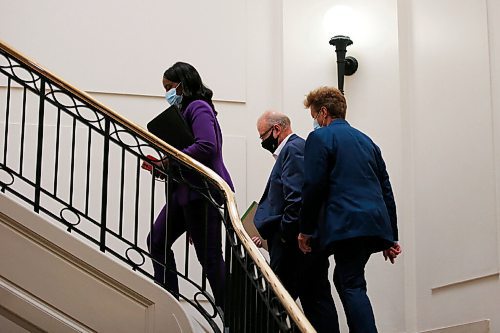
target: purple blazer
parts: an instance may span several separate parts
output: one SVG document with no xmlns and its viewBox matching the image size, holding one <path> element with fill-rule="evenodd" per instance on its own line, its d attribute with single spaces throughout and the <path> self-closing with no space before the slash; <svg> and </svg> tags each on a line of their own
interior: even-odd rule
<svg viewBox="0 0 500 333">
<path fill-rule="evenodd" d="M 208 103 L 202 100 L 195 100 L 188 105 L 181 113 L 189 127 L 191 128 L 194 138 L 194 143 L 181 151 L 197 160 L 214 171 L 225 180 L 234 192 L 234 187 L 230 176 L 224 164 L 222 153 L 222 133 L 214 111 Z M 180 204 L 184 204 L 188 201 L 200 197 L 185 186 L 178 187 L 178 199 Z"/>
</svg>

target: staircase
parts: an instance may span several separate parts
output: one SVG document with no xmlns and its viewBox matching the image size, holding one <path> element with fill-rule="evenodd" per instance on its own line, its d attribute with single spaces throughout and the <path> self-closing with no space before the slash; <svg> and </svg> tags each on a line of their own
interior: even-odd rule
<svg viewBox="0 0 500 333">
<path fill-rule="evenodd" d="M 215 173 L 72 86 L 4 43 L 0 42 L 0 225 L 2 258 L 0 262 L 0 312 L 3 316 L 0 323 L 33 332 L 184 332 L 199 331 L 222 332 L 314 332 L 312 327 L 284 289 L 244 230 L 237 212 L 234 195 L 226 183 Z M 174 184 L 190 187 L 220 212 L 225 238 L 224 253 L 226 266 L 225 311 L 215 305 L 212 292 L 199 265 L 189 258 L 195 257 L 187 237 L 173 249 L 180 264 L 176 270 L 152 258 L 145 243 L 156 213 L 169 198 Z M 180 293 L 170 292 L 167 285 L 153 282 L 152 261 L 179 276 Z M 170 164 L 149 174 L 140 168 L 148 154 L 158 158 L 168 157 Z"/>
</svg>

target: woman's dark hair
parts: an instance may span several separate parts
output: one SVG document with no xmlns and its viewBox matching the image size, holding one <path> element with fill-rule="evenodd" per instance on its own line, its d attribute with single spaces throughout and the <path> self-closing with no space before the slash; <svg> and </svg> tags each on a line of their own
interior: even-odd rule
<svg viewBox="0 0 500 333">
<path fill-rule="evenodd" d="M 182 105 L 181 109 L 184 109 L 190 103 L 195 100 L 203 100 L 208 103 L 215 112 L 215 109 L 212 100 L 213 92 L 203 84 L 202 80 L 197 70 L 190 64 L 182 62 L 177 62 L 164 72 L 164 78 L 172 82 L 181 83 L 183 94 Z"/>
</svg>

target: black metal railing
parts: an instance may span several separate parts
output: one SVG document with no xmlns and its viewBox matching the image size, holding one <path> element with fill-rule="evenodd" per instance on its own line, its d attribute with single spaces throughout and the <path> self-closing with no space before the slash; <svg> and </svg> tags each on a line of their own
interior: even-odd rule
<svg viewBox="0 0 500 333">
<path fill-rule="evenodd" d="M 212 171 L 112 111 L 39 66 L 0 41 L 0 156 L 0 191 L 6 195 L 13 196 L 38 213 L 65 226 L 67 230 L 90 244 L 128 264 L 133 270 L 150 278 L 155 279 L 153 266 L 161 267 L 166 275 L 175 275 L 179 281 L 179 290 L 156 278 L 158 284 L 195 308 L 203 316 L 214 332 L 283 332 L 314 331 L 301 312 L 282 286 L 242 228 L 235 204 L 234 195 L 226 183 Z M 164 204 L 172 201 L 173 188 L 186 187 L 199 198 L 206 208 L 216 212 L 222 224 L 226 281 L 223 301 L 217 303 L 205 275 L 206 258 L 198 258 L 203 265 L 192 265 L 191 252 L 188 232 L 183 243 L 174 245 L 175 256 L 183 258 L 183 265 L 174 269 L 172 265 L 151 255 L 146 239 L 152 239 L 156 215 Z M 149 161 L 148 155 L 164 161 L 163 167 L 152 166 L 151 172 L 146 172 L 142 167 L 145 161 Z"/>
</svg>

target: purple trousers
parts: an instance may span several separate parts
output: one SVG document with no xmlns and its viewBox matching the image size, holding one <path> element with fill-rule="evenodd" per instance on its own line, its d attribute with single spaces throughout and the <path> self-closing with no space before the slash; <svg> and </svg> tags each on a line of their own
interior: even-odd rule
<svg viewBox="0 0 500 333">
<path fill-rule="evenodd" d="M 180 205 L 174 195 L 171 201 L 163 207 L 156 219 L 147 240 L 148 247 L 153 259 L 154 275 L 155 282 L 165 286 L 178 300 L 179 296 L 179 288 L 176 264 L 174 254 L 171 248 L 173 244 L 184 232 L 188 232 L 193 242 L 198 260 L 202 266 L 204 274 L 203 278 L 207 278 L 214 295 L 216 305 L 223 307 L 225 280 L 225 265 L 222 254 L 221 218 L 218 210 L 201 199 L 190 201 L 185 205 Z"/>
</svg>

